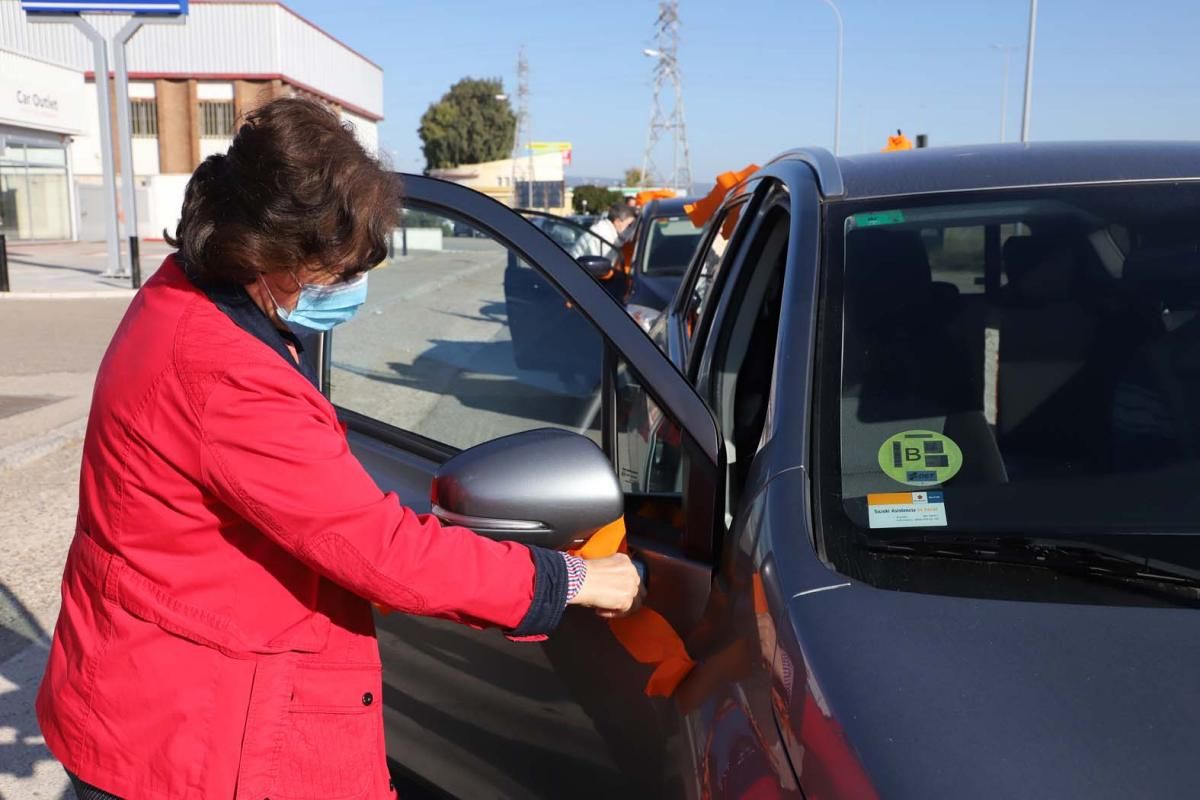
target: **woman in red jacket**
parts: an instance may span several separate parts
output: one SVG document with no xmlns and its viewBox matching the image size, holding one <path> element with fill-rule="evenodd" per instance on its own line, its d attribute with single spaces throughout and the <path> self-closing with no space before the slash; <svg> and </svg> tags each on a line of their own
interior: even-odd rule
<svg viewBox="0 0 1200 800">
<path fill-rule="evenodd" d="M 333 408 L 302 365 L 292 324 L 323 330 L 350 317 L 366 295 L 366 270 L 381 261 L 398 213 L 396 184 L 331 112 L 312 102 L 284 98 L 250 113 L 227 154 L 210 156 L 191 177 L 171 255 L 133 301 L 100 366 L 84 447 L 77 528 L 63 576 L 62 607 L 36 709 L 48 747 L 65 765 L 82 797 L 313 799 L 390 797 L 381 710 L 381 669 L 370 604 L 504 630 L 516 637 L 545 635 L 555 628 L 568 602 L 617 613 L 629 610 L 639 589 L 637 575 L 626 556 L 583 563 L 562 554 L 491 541 L 413 513 L 376 485 L 352 455 Z"/>
</svg>

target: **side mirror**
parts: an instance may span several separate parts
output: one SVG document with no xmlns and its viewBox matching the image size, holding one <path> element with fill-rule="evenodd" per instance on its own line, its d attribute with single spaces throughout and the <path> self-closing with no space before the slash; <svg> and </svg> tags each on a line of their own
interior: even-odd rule
<svg viewBox="0 0 1200 800">
<path fill-rule="evenodd" d="M 590 439 L 568 431 L 541 428 L 496 439 L 467 450 L 448 460 L 436 474 L 432 486 L 433 514 L 446 523 L 466 527 L 490 538 L 561 550 L 575 548 L 588 540 L 595 531 L 619 518 L 625 509 L 622 489 L 606 456 Z"/>
<path fill-rule="evenodd" d="M 579 257 L 577 260 L 581 267 L 591 275 L 597 279 L 603 281 L 610 279 L 614 273 L 614 267 L 612 261 L 602 256 L 585 255 Z"/>
</svg>

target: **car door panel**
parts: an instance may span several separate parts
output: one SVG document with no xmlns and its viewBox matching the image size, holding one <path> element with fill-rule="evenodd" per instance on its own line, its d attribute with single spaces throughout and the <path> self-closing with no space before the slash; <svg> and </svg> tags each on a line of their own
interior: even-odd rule
<svg viewBox="0 0 1200 800">
<path fill-rule="evenodd" d="M 429 793 L 463 797 L 672 797 L 683 791 L 674 742 L 681 729 L 670 700 L 646 697 L 645 688 L 651 669 L 634 661 L 612 634 L 607 622 L 588 610 L 569 608 L 558 631 L 547 642 L 515 645 L 494 631 L 481 632 L 450 623 L 391 614 L 377 620 L 385 683 L 384 696 L 389 758 L 402 785 L 418 797 Z M 584 272 L 559 246 L 503 206 L 469 189 L 418 176 L 404 176 L 406 202 L 458 218 L 502 242 L 518 260 L 540 267 L 519 267 L 532 279 L 523 285 L 505 267 L 504 288 L 516 302 L 545 285 L 570 298 L 575 317 L 594 324 L 615 352 L 646 377 L 646 391 L 684 428 L 687 450 L 697 461 L 693 476 L 718 474 L 719 441 L 711 415 L 683 378 L 600 284 Z M 350 447 L 384 491 L 393 491 L 418 512 L 428 510 L 431 481 L 444 456 L 454 451 L 382 433 L 359 414 L 344 412 Z M 711 578 L 710 565 L 640 536 L 631 524 L 630 548 L 649 566 L 647 605 L 663 613 L 684 635 L 699 617 Z M 690 505 L 689 516 L 711 523 L 711 488 Z"/>
</svg>

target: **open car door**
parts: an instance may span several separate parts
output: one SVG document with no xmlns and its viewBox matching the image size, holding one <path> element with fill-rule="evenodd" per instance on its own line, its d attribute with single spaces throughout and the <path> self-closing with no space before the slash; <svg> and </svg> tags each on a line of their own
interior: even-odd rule
<svg viewBox="0 0 1200 800">
<path fill-rule="evenodd" d="M 406 505 L 428 512 L 432 483 L 447 459 L 482 445 L 503 449 L 502 437 L 550 427 L 588 438 L 604 454 L 620 489 L 630 552 L 647 570 L 647 605 L 682 637 L 697 625 L 709 593 L 723 476 L 722 440 L 707 405 L 599 281 L 579 266 L 553 234 L 478 192 L 426 177 L 403 175 L 404 204 L 426 227 L 408 230 L 408 252 L 371 272 L 370 297 L 356 318 L 325 337 L 310 355 L 321 362 L 324 388 L 348 426 L 350 446 L 384 491 L 395 491 Z M 449 623 L 394 614 L 376 620 L 382 656 L 389 764 L 408 797 L 672 797 L 683 792 L 679 718 L 669 698 L 646 693 L 655 667 L 637 661 L 609 623 L 588 610 L 571 608 L 556 634 L 540 644 L 514 644 L 495 631 L 480 632 Z M 483 235 L 451 238 L 457 224 Z M 544 486 L 518 486 L 534 498 Z"/>
</svg>

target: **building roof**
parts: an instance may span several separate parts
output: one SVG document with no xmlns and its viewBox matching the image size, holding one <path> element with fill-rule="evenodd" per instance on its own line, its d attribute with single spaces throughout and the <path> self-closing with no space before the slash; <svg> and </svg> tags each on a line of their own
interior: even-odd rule
<svg viewBox="0 0 1200 800">
<path fill-rule="evenodd" d="M 1200 178 L 1200 142 L 1078 142 L 1056 143 L 1006 144 L 925 148 L 906 151 L 847 156 L 837 158 L 846 199 L 1044 185 Z"/>
<path fill-rule="evenodd" d="M 275 0 L 192 0 L 185 25 L 145 25 L 127 45 L 129 71 L 132 79 L 193 78 L 204 80 L 282 80 L 338 104 L 348 111 L 375 121 L 383 117 L 383 69 Z M 67 24 L 34 24 L 27 22 L 18 0 L 0 0 L 0 48 L 90 73 L 94 66 L 90 43 L 79 31 Z M 110 36 L 128 19 L 122 15 L 85 15 L 90 24 Z"/>
</svg>

